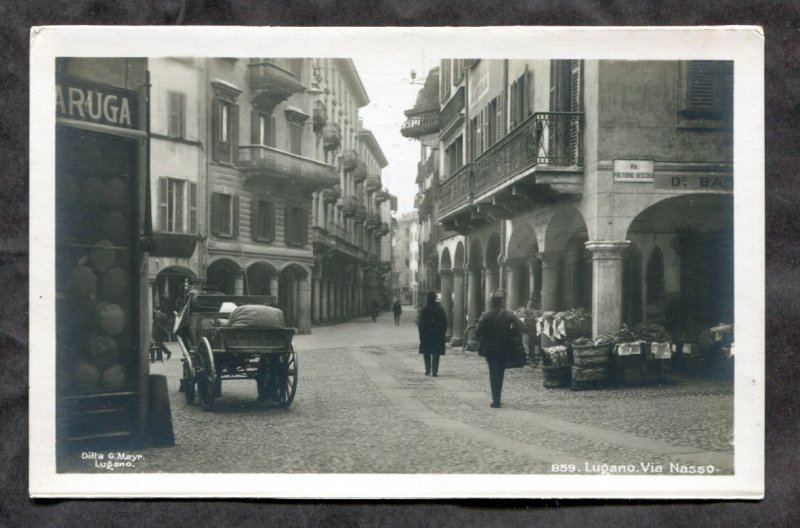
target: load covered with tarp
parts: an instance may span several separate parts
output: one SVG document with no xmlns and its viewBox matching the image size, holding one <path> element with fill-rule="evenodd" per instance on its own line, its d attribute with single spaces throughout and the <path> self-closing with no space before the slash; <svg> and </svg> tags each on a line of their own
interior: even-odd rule
<svg viewBox="0 0 800 528">
<path fill-rule="evenodd" d="M 263 305 L 251 304 L 238 306 L 230 315 L 228 319 L 228 325 L 231 327 L 247 327 L 270 328 L 281 328 L 285 327 L 285 322 L 283 312 L 277 308 Z"/>
</svg>

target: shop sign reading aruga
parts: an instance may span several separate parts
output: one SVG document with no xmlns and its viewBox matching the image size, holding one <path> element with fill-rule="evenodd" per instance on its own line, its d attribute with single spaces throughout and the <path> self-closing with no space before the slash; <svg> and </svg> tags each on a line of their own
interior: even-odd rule
<svg viewBox="0 0 800 528">
<path fill-rule="evenodd" d="M 67 81 L 56 84 L 56 110 L 58 116 L 76 120 L 92 122 L 111 126 L 138 129 L 138 96 L 136 92 L 115 87 L 77 81 Z"/>
</svg>

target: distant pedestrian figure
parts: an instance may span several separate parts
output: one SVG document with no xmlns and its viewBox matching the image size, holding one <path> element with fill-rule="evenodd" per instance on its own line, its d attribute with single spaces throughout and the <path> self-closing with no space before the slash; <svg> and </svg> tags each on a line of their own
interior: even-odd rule
<svg viewBox="0 0 800 528">
<path fill-rule="evenodd" d="M 158 308 L 156 308 L 153 313 L 152 337 L 154 345 L 154 349 L 159 360 L 165 355 L 170 360 L 171 354 L 170 350 L 163 343 L 169 339 L 169 319 L 167 315 Z M 157 358 L 151 358 L 151 362 Z"/>
<path fill-rule="evenodd" d="M 419 353 L 423 355 L 426 375 L 438 376 L 439 363 L 440 355 L 445 355 L 445 335 L 447 327 L 447 317 L 445 311 L 437 301 L 437 293 L 432 291 L 427 294 L 426 304 L 419 312 L 418 328 L 420 341 Z"/>
<path fill-rule="evenodd" d="M 395 325 L 399 326 L 400 322 L 400 318 L 402 313 L 402 308 L 399 300 L 396 299 L 394 303 L 393 304 L 392 309 L 394 317 Z"/>
<path fill-rule="evenodd" d="M 505 294 L 504 290 L 495 290 L 490 297 L 490 309 L 481 315 L 476 332 L 476 336 L 479 340 L 479 355 L 484 356 L 488 363 L 492 400 L 491 407 L 498 409 L 501 405 L 501 397 L 507 353 L 512 352 L 518 335 L 524 331 L 523 323 L 510 311 L 503 308 Z"/>
<path fill-rule="evenodd" d="M 378 316 L 380 312 L 380 306 L 377 300 L 372 301 L 372 309 L 371 313 L 373 322 L 376 322 Z"/>
</svg>

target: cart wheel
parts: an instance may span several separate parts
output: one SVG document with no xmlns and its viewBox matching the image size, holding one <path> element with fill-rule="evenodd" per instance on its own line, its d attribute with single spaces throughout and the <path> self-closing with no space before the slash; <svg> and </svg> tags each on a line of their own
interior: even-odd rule
<svg viewBox="0 0 800 528">
<path fill-rule="evenodd" d="M 205 411 L 212 411 L 216 394 L 216 376 L 214 364 L 213 351 L 207 338 L 203 338 L 197 347 L 198 365 L 196 376 L 197 382 L 197 388 Z"/>
<path fill-rule="evenodd" d="M 298 368 L 296 354 L 293 345 L 290 345 L 290 351 L 279 355 L 277 359 L 276 374 L 275 400 L 279 406 L 286 408 L 290 406 L 294 398 L 297 384 Z"/>
<path fill-rule="evenodd" d="M 192 405 L 194 404 L 196 391 L 195 387 L 195 383 L 191 374 L 191 369 L 187 362 L 183 362 L 183 379 L 181 380 L 182 390 L 184 392 L 187 404 Z"/>
</svg>

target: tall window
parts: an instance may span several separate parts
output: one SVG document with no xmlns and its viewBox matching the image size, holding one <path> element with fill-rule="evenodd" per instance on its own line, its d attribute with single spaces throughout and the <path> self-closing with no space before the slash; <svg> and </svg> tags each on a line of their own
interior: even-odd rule
<svg viewBox="0 0 800 528">
<path fill-rule="evenodd" d="M 531 89 L 532 89 L 532 83 L 529 78 L 531 72 L 526 72 L 521 75 L 512 83 L 511 90 L 510 107 L 509 109 L 512 128 L 521 124 L 530 113 L 533 105 Z"/>
<path fill-rule="evenodd" d="M 681 64 L 681 74 L 683 78 L 681 83 L 682 99 L 682 113 L 685 117 L 694 118 L 729 119 L 732 113 L 733 105 L 733 61 L 689 61 Z"/>
<path fill-rule="evenodd" d="M 181 138 L 185 137 L 185 94 L 177 92 L 168 92 L 168 135 L 171 137 Z"/>
<path fill-rule="evenodd" d="M 178 179 L 166 178 L 160 178 L 159 183 L 159 229 L 163 232 L 182 233 L 186 232 L 197 233 L 197 184 Z M 185 221 L 188 216 L 188 225 Z"/>
<path fill-rule="evenodd" d="M 497 121 L 498 99 L 494 99 L 488 104 L 487 118 L 487 134 L 486 138 L 487 144 L 486 143 L 487 148 L 495 143 L 497 139 L 497 127 L 498 119 Z"/>
<path fill-rule="evenodd" d="M 303 245 L 307 244 L 307 213 L 304 208 L 294 205 L 287 205 L 285 212 L 285 235 L 287 245 Z"/>
<path fill-rule="evenodd" d="M 251 144 L 256 145 L 262 145 L 272 147 L 276 147 L 276 124 L 274 115 L 254 111 L 251 114 Z"/>
<path fill-rule="evenodd" d="M 238 160 L 238 106 L 230 101 L 217 98 L 213 100 L 212 108 L 212 132 L 213 136 L 212 155 L 214 161 L 216 161 L 235 164 Z"/>
<path fill-rule="evenodd" d="M 252 224 L 251 228 L 252 232 L 252 238 L 257 241 L 268 242 L 274 240 L 274 206 L 270 201 L 263 199 L 254 199 L 251 206 Z"/>
<path fill-rule="evenodd" d="M 289 129 L 290 133 L 290 143 L 289 147 L 290 152 L 294 154 L 301 155 L 302 151 L 303 125 L 296 123 L 290 123 Z"/>
<path fill-rule="evenodd" d="M 446 148 L 445 152 L 447 168 L 447 176 L 451 176 L 459 169 L 463 166 L 463 136 L 458 136 L 454 142 Z"/>
<path fill-rule="evenodd" d="M 469 137 L 470 159 L 472 161 L 474 161 L 480 153 L 478 141 L 478 130 L 479 132 L 478 118 L 476 117 L 471 120 L 469 128 Z"/>
<path fill-rule="evenodd" d="M 238 196 L 224 193 L 213 193 L 211 197 L 211 234 L 230 237 L 238 237 L 239 231 L 239 201 Z"/>
</svg>

